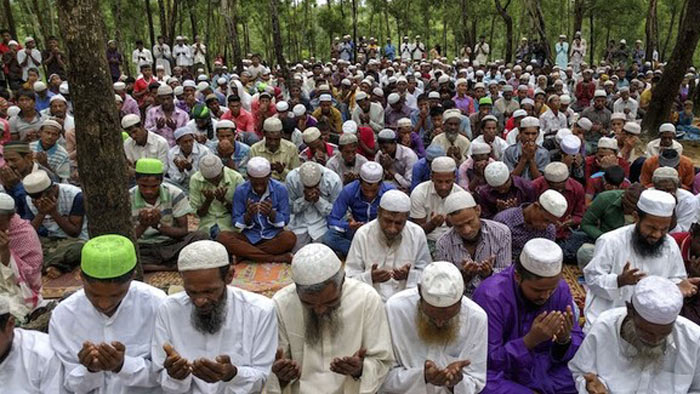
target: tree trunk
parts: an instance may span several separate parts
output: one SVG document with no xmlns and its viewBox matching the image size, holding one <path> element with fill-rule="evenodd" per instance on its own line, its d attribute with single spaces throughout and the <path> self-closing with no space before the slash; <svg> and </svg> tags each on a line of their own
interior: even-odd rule
<svg viewBox="0 0 700 394">
<path fill-rule="evenodd" d="M 356 0 L 352 0 L 352 19 L 353 43 L 354 41 L 353 50 L 353 58 L 356 62 L 357 60 L 357 47 L 358 43 L 357 38 L 357 7 Z M 342 6 L 341 4 L 341 8 L 342 10 Z"/>
<path fill-rule="evenodd" d="M 15 24 L 14 18 L 11 5 L 10 0 L 3 0 L 4 12 L 6 17 L 8 29 L 10 33 L 13 38 L 17 38 L 17 34 Z"/>
<path fill-rule="evenodd" d="M 468 20 L 468 13 L 467 11 L 468 7 L 467 0 L 460 0 L 460 10 L 462 35 L 461 40 L 462 38 L 460 49 L 466 45 L 472 46 L 469 39 Z M 458 56 L 462 56 L 459 53 Z"/>
<path fill-rule="evenodd" d="M 178 10 L 179 0 L 173 0 L 172 12 L 170 15 L 169 28 L 169 32 L 168 36 L 169 44 L 173 48 L 174 39 L 176 36 L 176 24 L 178 17 Z"/>
<path fill-rule="evenodd" d="M 545 56 L 546 60 L 549 64 L 553 64 L 550 45 L 546 33 L 545 22 L 541 7 L 541 0 L 528 0 L 526 3 L 526 7 L 533 21 L 535 29 L 539 37 L 539 40 L 545 52 Z"/>
<path fill-rule="evenodd" d="M 646 47 L 645 60 L 650 61 L 652 60 L 654 50 L 658 48 L 658 34 L 657 11 L 657 0 L 649 0 L 649 4 L 647 16 L 645 29 L 646 37 Z"/>
<path fill-rule="evenodd" d="M 241 51 L 237 28 L 237 4 L 236 0 L 231 0 L 231 3 L 228 3 L 228 0 L 221 0 L 221 10 L 224 16 L 230 37 L 233 49 L 233 63 L 236 67 L 236 73 L 240 74 L 243 70 L 242 56 Z"/>
<path fill-rule="evenodd" d="M 151 49 L 155 44 L 155 35 L 154 30 L 153 17 L 150 5 L 150 0 L 145 0 L 145 6 L 147 17 L 148 24 L 149 28 L 150 44 Z"/>
<path fill-rule="evenodd" d="M 383 9 L 385 22 L 386 28 L 386 37 L 391 37 L 391 30 L 389 18 L 388 9 L 388 0 L 384 0 L 384 5 Z"/>
<path fill-rule="evenodd" d="M 166 12 L 164 2 L 164 0 L 158 0 L 159 19 L 160 27 L 160 35 L 167 36 L 168 34 L 167 27 Z"/>
<path fill-rule="evenodd" d="M 589 16 L 590 39 L 589 44 L 590 47 L 588 48 L 589 52 L 589 64 L 592 65 L 594 64 L 595 40 L 594 42 L 594 12 L 595 11 L 591 10 Z"/>
<path fill-rule="evenodd" d="M 71 90 L 76 126 L 77 149 L 82 191 L 85 196 L 85 204 L 89 235 L 93 237 L 103 234 L 120 234 L 136 241 L 131 220 L 131 209 L 128 189 L 127 166 L 124 154 L 119 119 L 115 104 L 114 95 L 103 93 L 112 91 L 112 82 L 106 57 L 95 55 L 106 53 L 106 41 L 102 23 L 103 19 L 98 0 L 56 0 L 59 13 L 59 27 L 68 60 L 67 75 Z M 138 278 L 143 277 L 140 263 L 137 267 Z"/>
<path fill-rule="evenodd" d="M 582 30 L 582 27 L 584 15 L 584 6 L 585 0 L 574 0 L 574 12 L 573 31 L 578 32 Z"/>
<path fill-rule="evenodd" d="M 277 0 L 269 0 L 269 5 L 270 19 L 272 28 L 273 46 L 277 63 L 285 80 L 288 90 L 290 87 L 290 79 L 288 73 L 288 69 L 286 61 L 284 57 L 282 42 L 277 5 Z"/>
<path fill-rule="evenodd" d="M 195 7 L 196 5 L 194 2 L 190 4 L 189 11 L 189 17 L 191 26 L 192 36 L 193 41 L 194 39 L 198 34 L 197 23 Z"/>
<path fill-rule="evenodd" d="M 494 0 L 495 2 L 496 9 L 503 19 L 504 23 L 506 27 L 506 43 L 505 64 L 510 63 L 512 59 L 513 49 L 513 22 L 512 17 L 508 14 L 507 9 L 511 1 L 509 0 L 503 8 L 500 0 Z"/>
<path fill-rule="evenodd" d="M 212 0 L 207 0 L 207 15 L 206 24 L 205 41 L 209 46 L 209 47 L 205 55 L 206 63 L 207 70 L 212 70 L 210 62 L 211 57 L 212 53 L 216 56 L 216 52 L 214 52 L 215 48 L 213 46 L 213 40 L 210 39 L 211 35 L 210 36 L 212 21 Z"/>
<path fill-rule="evenodd" d="M 667 49 L 672 35 L 672 32 L 678 12 L 678 4 L 674 2 L 674 4 L 671 9 L 671 19 L 669 24 L 667 34 L 663 46 L 661 50 L 659 61 L 664 62 L 666 58 Z M 684 7 L 684 2 L 681 6 L 681 8 Z M 681 14 L 681 18 L 683 17 Z"/>
<path fill-rule="evenodd" d="M 250 35 L 249 26 L 245 19 L 241 22 L 244 36 L 244 48 L 246 55 L 251 52 L 250 39 Z"/>
<path fill-rule="evenodd" d="M 674 100 L 678 93 L 678 88 L 685 74 L 692 63 L 693 55 L 700 37 L 700 26 L 697 22 L 700 18 L 700 0 L 689 0 L 686 5 L 684 16 L 681 20 L 675 46 L 659 82 L 652 91 L 652 96 L 649 108 L 642 122 L 642 129 L 650 135 L 656 135 L 656 131 L 661 123 L 668 121 Z"/>
<path fill-rule="evenodd" d="M 38 0 L 33 0 L 29 3 L 32 8 L 32 12 L 38 23 L 44 45 L 48 42 L 48 38 L 51 34 L 47 29 L 48 27 L 45 18 L 45 12 L 39 5 Z"/>
</svg>

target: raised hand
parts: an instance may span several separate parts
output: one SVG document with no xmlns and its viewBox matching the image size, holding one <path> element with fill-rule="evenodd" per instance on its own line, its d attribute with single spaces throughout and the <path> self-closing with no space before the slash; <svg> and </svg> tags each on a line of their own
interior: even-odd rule
<svg viewBox="0 0 700 394">
<path fill-rule="evenodd" d="M 562 314 L 563 320 L 563 324 L 559 331 L 555 335 L 555 341 L 560 344 L 565 344 L 569 342 L 571 338 L 570 335 L 574 325 L 574 317 L 571 306 L 567 305 L 566 310 Z"/>
<path fill-rule="evenodd" d="M 378 264 L 373 264 L 371 268 L 371 275 L 373 283 L 382 283 L 387 281 L 392 278 L 393 272 L 390 270 L 378 269 Z"/>
<path fill-rule="evenodd" d="M 280 382 L 281 386 L 286 386 L 290 382 L 300 377 L 300 369 L 298 363 L 295 361 L 290 359 L 284 358 L 284 352 L 282 348 L 278 348 L 277 353 L 276 351 L 275 361 L 272 366 L 272 371 L 277 377 Z"/>
<path fill-rule="evenodd" d="M 543 342 L 553 339 L 556 333 L 562 331 L 564 322 L 562 314 L 558 311 L 545 311 L 536 317 L 529 332 L 525 335 L 524 340 L 526 347 L 532 349 Z"/>
<path fill-rule="evenodd" d="M 647 275 L 638 268 L 630 268 L 630 262 L 626 262 L 622 273 L 618 275 L 617 279 L 618 287 L 620 288 L 629 285 L 634 285 Z"/>
<path fill-rule="evenodd" d="M 608 391 L 604 384 L 599 379 L 596 374 L 592 373 L 586 373 L 584 377 L 586 384 L 586 389 L 589 394 L 608 394 Z"/>
<path fill-rule="evenodd" d="M 405 264 L 404 266 L 397 268 L 392 271 L 392 278 L 398 281 L 407 279 L 410 271 L 411 265 L 412 264 Z"/>
<path fill-rule="evenodd" d="M 178 380 L 182 380 L 188 377 L 192 371 L 192 365 L 185 359 L 180 356 L 168 342 L 162 346 L 166 354 L 166 358 L 163 365 L 171 378 Z"/>
<path fill-rule="evenodd" d="M 336 373 L 358 378 L 362 375 L 364 358 L 367 350 L 361 347 L 353 356 L 334 358 L 330 365 L 330 370 Z"/>
</svg>

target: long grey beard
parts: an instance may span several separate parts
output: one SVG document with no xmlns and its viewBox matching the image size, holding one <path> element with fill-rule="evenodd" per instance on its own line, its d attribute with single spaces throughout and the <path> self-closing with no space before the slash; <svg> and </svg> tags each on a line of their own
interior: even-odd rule
<svg viewBox="0 0 700 394">
<path fill-rule="evenodd" d="M 206 334 L 215 334 L 221 329 L 226 319 L 228 309 L 226 308 L 227 304 L 227 292 L 226 289 L 223 293 L 222 298 L 216 303 L 214 308 L 209 312 L 202 312 L 194 305 L 191 315 L 191 321 L 195 329 L 200 332 Z"/>
<path fill-rule="evenodd" d="M 305 342 L 314 347 L 320 343 L 325 335 L 330 335 L 332 339 L 342 327 L 342 323 L 338 313 L 339 308 L 335 308 L 323 315 L 319 316 L 311 309 L 307 307 L 304 307 L 305 335 Z"/>
<path fill-rule="evenodd" d="M 636 327 L 632 319 L 628 317 L 623 322 L 621 329 L 621 336 L 624 341 L 622 344 L 623 352 L 623 356 L 631 360 L 633 365 L 643 369 L 652 364 L 653 370 L 658 370 L 662 365 L 667 346 L 667 339 L 665 339 L 658 344 L 652 346 L 646 343 L 642 342 L 638 335 Z"/>
<path fill-rule="evenodd" d="M 460 330 L 460 323 L 459 314 L 453 317 L 445 327 L 437 327 L 430 318 L 423 311 L 419 306 L 416 310 L 415 322 L 419 338 L 430 345 L 446 345 L 454 342 L 456 339 Z"/>
</svg>

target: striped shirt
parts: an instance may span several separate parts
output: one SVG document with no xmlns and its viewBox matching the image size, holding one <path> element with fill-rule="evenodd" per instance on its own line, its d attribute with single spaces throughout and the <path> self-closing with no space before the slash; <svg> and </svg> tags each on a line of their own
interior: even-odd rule
<svg viewBox="0 0 700 394">
<path fill-rule="evenodd" d="M 465 261 L 471 261 L 479 263 L 493 256 L 495 257 L 493 264 L 493 273 L 497 273 L 511 265 L 511 237 L 510 230 L 503 224 L 487 219 L 480 219 L 481 227 L 479 239 L 473 257 L 465 246 L 464 241 L 460 235 L 452 228 L 436 241 L 435 261 L 448 261 L 458 266 L 462 271 L 462 266 Z M 482 278 L 477 275 L 469 283 L 465 283 L 465 295 L 470 297 L 481 282 Z"/>
<path fill-rule="evenodd" d="M 45 152 L 47 156 L 47 161 L 52 171 L 60 178 L 61 182 L 66 182 L 70 175 L 70 164 L 69 155 L 66 149 L 57 143 L 48 149 L 44 148 L 40 140 L 30 143 L 30 149 L 34 152 Z"/>
<path fill-rule="evenodd" d="M 545 238 L 554 241 L 556 232 L 554 224 L 549 224 L 545 230 L 538 230 L 526 224 L 524 220 L 523 210 L 530 204 L 524 204 L 517 207 L 507 209 L 497 214 L 493 219 L 506 225 L 511 230 L 512 260 L 513 262 L 517 261 L 524 246 L 530 240 L 536 238 Z"/>
<path fill-rule="evenodd" d="M 65 217 L 74 216 L 84 216 L 85 212 L 82 190 L 75 186 L 67 184 L 57 184 L 58 188 L 57 206 L 58 214 Z M 58 238 L 63 239 L 70 238 L 56 222 L 51 215 L 46 215 L 37 233 L 42 236 L 46 236 L 50 238 Z M 39 212 L 33 203 L 31 197 L 26 196 L 27 206 L 31 213 L 29 220 L 33 219 Z M 87 218 L 83 219 L 81 234 L 77 237 L 84 240 L 88 240 L 87 225 Z"/>
<path fill-rule="evenodd" d="M 133 187 L 129 190 L 130 195 L 132 220 L 134 224 L 138 223 L 139 212 L 145 208 L 155 208 L 159 210 L 161 215 L 160 223 L 169 226 L 174 226 L 175 218 L 179 218 L 192 212 L 188 199 L 184 192 L 176 186 L 162 182 L 160 189 L 160 194 L 155 203 L 156 204 L 150 204 L 144 200 L 137 185 Z M 142 235 L 138 241 L 141 243 L 155 244 L 170 240 L 170 237 L 162 234 L 156 229 L 149 227 Z"/>
</svg>

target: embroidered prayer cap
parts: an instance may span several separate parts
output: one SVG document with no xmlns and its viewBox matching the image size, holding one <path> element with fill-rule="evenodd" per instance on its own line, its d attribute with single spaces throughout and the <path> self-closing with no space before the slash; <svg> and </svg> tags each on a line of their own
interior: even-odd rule
<svg viewBox="0 0 700 394">
<path fill-rule="evenodd" d="M 449 195 L 445 198 L 444 205 L 444 210 L 446 214 L 450 214 L 464 209 L 473 208 L 477 205 L 471 193 L 464 191 L 459 191 Z"/>
<path fill-rule="evenodd" d="M 531 273 L 541 277 L 555 277 L 561 273 L 563 257 L 562 249 L 554 242 L 548 239 L 542 238 L 535 238 L 528 241 L 525 245 L 520 255 L 520 265 Z"/>
<path fill-rule="evenodd" d="M 610 120 L 626 120 L 626 115 L 623 113 L 619 112 L 615 112 L 611 114 Z"/>
<path fill-rule="evenodd" d="M 236 126 L 234 122 L 230 120 L 219 120 L 216 124 L 215 128 L 216 130 L 223 129 L 231 129 L 236 130 Z"/>
<path fill-rule="evenodd" d="M 47 85 L 44 82 L 40 81 L 35 81 L 33 85 L 33 90 L 36 92 L 41 92 L 46 90 L 47 89 Z"/>
<path fill-rule="evenodd" d="M 527 116 L 527 112 L 523 109 L 519 109 L 513 112 L 513 117 L 516 118 L 525 117 Z"/>
<path fill-rule="evenodd" d="M 671 123 L 663 123 L 659 128 L 659 134 L 661 134 L 665 132 L 673 132 L 675 135 L 676 130 L 675 126 Z"/>
<path fill-rule="evenodd" d="M 664 325 L 672 324 L 676 319 L 681 310 L 683 303 L 683 297 L 677 285 L 670 280 L 666 278 L 651 275 L 643 278 L 635 285 L 632 297 L 632 304 L 636 312 L 645 320 L 653 324 Z"/>
<path fill-rule="evenodd" d="M 446 156 L 438 157 L 431 161 L 431 171 L 434 173 L 453 173 L 456 169 L 456 163 L 453 158 Z"/>
<path fill-rule="evenodd" d="M 289 104 L 285 101 L 280 101 L 276 103 L 275 107 L 277 112 L 284 112 L 289 110 Z"/>
<path fill-rule="evenodd" d="M 359 142 L 355 134 L 349 133 L 343 133 L 339 138 L 338 146 L 340 147 L 354 143 L 355 143 Z"/>
<path fill-rule="evenodd" d="M 451 306 L 461 301 L 464 291 L 464 280 L 458 268 L 452 263 L 444 261 L 437 261 L 431 263 L 424 269 L 421 278 L 420 294 L 423 300 L 434 307 L 443 308 Z"/>
<path fill-rule="evenodd" d="M 49 188 L 52 184 L 52 182 L 45 170 L 38 170 L 31 173 L 25 177 L 22 182 L 24 188 L 27 194 L 35 194 L 43 192 Z"/>
<path fill-rule="evenodd" d="M 67 103 L 67 101 L 64 96 L 60 94 L 55 94 L 57 95 L 52 96 L 49 101 L 52 103 L 55 101 L 62 101 L 63 103 Z M 123 100 L 120 95 L 119 98 L 119 99 L 123 101 Z M 119 96 L 117 95 L 116 95 L 114 96 Z"/>
<path fill-rule="evenodd" d="M 618 147 L 618 144 L 616 138 L 602 137 L 598 140 L 598 149 L 602 148 L 617 151 Z"/>
<path fill-rule="evenodd" d="M 492 150 L 491 146 L 487 143 L 484 142 L 474 141 L 471 146 L 472 156 L 475 155 L 486 154 L 490 154 Z"/>
<path fill-rule="evenodd" d="M 360 178 L 364 181 L 368 183 L 377 183 L 381 181 L 383 176 L 383 170 L 382 166 L 378 163 L 374 161 L 368 161 L 361 166 L 360 171 Z"/>
<path fill-rule="evenodd" d="M 186 126 L 179 128 L 175 130 L 174 135 L 174 137 L 176 141 L 180 139 L 182 137 L 186 135 L 194 135 L 195 133 L 192 127 Z"/>
<path fill-rule="evenodd" d="M 392 93 L 388 96 L 387 100 L 388 104 L 396 104 L 400 99 L 400 95 L 397 93 Z"/>
<path fill-rule="evenodd" d="M 137 262 L 136 251 L 133 243 L 129 238 L 116 234 L 107 234 L 92 238 L 85 243 L 81 251 L 81 271 L 91 278 L 100 279 L 107 279 L 119 277 L 133 270 Z"/>
<path fill-rule="evenodd" d="M 455 110 L 449 109 L 451 110 L 446 110 L 443 114 L 443 123 L 445 123 L 449 120 L 455 118 L 461 121 L 461 118 L 459 110 Z"/>
<path fill-rule="evenodd" d="M 572 100 L 570 96 L 568 95 L 561 95 L 560 98 L 560 103 L 563 105 L 568 105 L 570 104 Z"/>
<path fill-rule="evenodd" d="M 501 186 L 506 183 L 510 176 L 510 172 L 506 164 L 500 161 L 494 161 L 487 165 L 484 171 L 484 176 L 487 183 L 489 185 L 492 187 L 497 187 Z"/>
<path fill-rule="evenodd" d="M 573 135 L 566 135 L 562 140 L 560 144 L 561 151 L 566 154 L 573 155 L 579 153 L 581 145 L 581 140 L 577 136 Z"/>
<path fill-rule="evenodd" d="M 207 154 L 200 159 L 199 164 L 199 170 L 202 176 L 206 179 L 212 179 L 220 175 L 223 169 L 223 164 L 220 158 L 213 154 Z"/>
<path fill-rule="evenodd" d="M 428 98 L 431 99 L 440 99 L 440 95 L 439 92 L 435 91 L 431 91 L 430 93 L 429 91 Z"/>
<path fill-rule="evenodd" d="M 544 171 L 544 176 L 547 181 L 557 183 L 566 181 L 569 177 L 569 170 L 567 165 L 561 162 L 552 162 L 545 166 Z"/>
<path fill-rule="evenodd" d="M 311 243 L 298 250 L 294 255 L 291 265 L 291 277 L 295 284 L 303 286 L 308 286 L 323 283 L 338 273 L 342 268 L 342 264 L 338 257 L 328 246 L 318 243 Z"/>
<path fill-rule="evenodd" d="M 412 127 L 412 123 L 410 119 L 408 118 L 402 118 L 397 121 L 397 127 Z"/>
<path fill-rule="evenodd" d="M 675 198 L 670 194 L 663 191 L 650 189 L 642 192 L 637 203 L 637 208 L 650 215 L 661 217 L 670 217 L 673 215 L 676 203 Z"/>
<path fill-rule="evenodd" d="M 594 91 L 594 98 L 598 98 L 602 97 L 603 98 L 607 98 L 607 92 L 606 94 L 605 90 L 599 89 Z"/>
<path fill-rule="evenodd" d="M 299 176 L 302 183 L 305 187 L 313 187 L 319 184 L 322 176 L 322 171 L 321 167 L 318 163 L 311 161 L 307 161 L 302 164 L 299 168 Z"/>
<path fill-rule="evenodd" d="M 218 268 L 228 266 L 230 263 L 229 255 L 224 245 L 218 242 L 209 240 L 200 240 L 185 246 L 179 253 L 177 265 L 178 271 L 182 272 Z"/>
<path fill-rule="evenodd" d="M 308 144 L 321 138 L 321 133 L 319 129 L 315 127 L 308 127 L 302 134 L 303 141 L 308 145 Z"/>
<path fill-rule="evenodd" d="M 623 130 L 631 134 L 636 135 L 640 135 L 641 133 L 641 127 L 638 123 L 634 122 L 628 122 L 623 126 Z"/>
<path fill-rule="evenodd" d="M 135 125 L 141 122 L 139 115 L 133 114 L 127 114 L 122 118 L 121 123 L 122 128 L 126 130 Z"/>
<path fill-rule="evenodd" d="M 393 141 L 396 139 L 396 135 L 394 131 L 390 129 L 382 129 L 378 134 L 378 140 Z"/>
<path fill-rule="evenodd" d="M 479 106 L 491 106 L 493 103 L 490 97 L 483 97 L 479 99 Z"/>
<path fill-rule="evenodd" d="M 564 137 L 568 135 L 572 135 L 572 131 L 570 129 L 566 128 L 560 128 L 555 135 L 555 139 L 558 144 L 562 144 L 561 143 Z"/>
<path fill-rule="evenodd" d="M 538 201 L 541 207 L 547 212 L 557 218 L 562 218 L 566 212 L 568 205 L 566 198 L 562 194 L 555 190 L 551 189 L 547 190 L 539 196 Z"/>
<path fill-rule="evenodd" d="M 591 120 L 587 118 L 583 117 L 585 118 L 581 118 L 575 123 L 584 130 L 589 132 L 593 125 Z"/>
<path fill-rule="evenodd" d="M 247 164 L 247 173 L 250 177 L 259 178 L 267 177 L 271 171 L 271 166 L 269 161 L 265 157 L 257 156 L 250 159 Z"/>
<path fill-rule="evenodd" d="M 658 180 L 669 179 L 674 181 L 677 183 L 680 181 L 678 172 L 675 168 L 669 167 L 659 167 L 653 172 L 652 179 L 653 183 Z"/>
<path fill-rule="evenodd" d="M 436 158 L 441 156 L 445 156 L 446 154 L 445 150 L 440 145 L 434 144 L 430 144 L 426 149 L 426 159 L 430 162 Z"/>
<path fill-rule="evenodd" d="M 160 85 L 157 90 L 157 95 L 160 96 L 164 96 L 171 95 L 173 94 L 173 90 L 169 85 L 165 84 L 161 85 Z"/>
<path fill-rule="evenodd" d="M 164 167 L 162 162 L 158 159 L 152 158 L 143 158 L 136 161 L 135 170 L 136 174 L 151 175 L 162 175 L 164 171 Z"/>
<path fill-rule="evenodd" d="M 283 125 L 282 127 L 282 123 L 280 119 L 275 117 L 270 117 L 264 120 L 263 127 L 264 131 L 274 132 L 278 132 L 282 131 Z"/>
<path fill-rule="evenodd" d="M 539 128 L 540 127 L 540 123 L 538 118 L 532 116 L 528 116 L 521 120 L 520 125 L 520 129 L 535 127 Z"/>
<path fill-rule="evenodd" d="M 15 202 L 13 198 L 9 195 L 7 193 L 1 192 L 0 193 L 0 213 L 14 212 L 15 210 Z"/>
<path fill-rule="evenodd" d="M 342 132 L 345 134 L 354 134 L 357 132 L 358 126 L 356 122 L 352 120 L 348 120 L 343 123 L 342 128 Z"/>
<path fill-rule="evenodd" d="M 488 120 L 495 121 L 493 122 L 498 122 L 498 119 L 493 115 L 489 114 L 489 115 L 484 116 L 481 121 L 482 121 L 482 124 Z"/>
<path fill-rule="evenodd" d="M 367 98 L 367 94 L 363 91 L 356 93 L 355 98 L 355 102 L 363 100 Z"/>
<path fill-rule="evenodd" d="M 393 189 L 385 192 L 382 196 L 380 202 L 380 207 L 384 210 L 392 212 L 397 212 L 406 213 L 410 211 L 411 203 L 409 196 L 405 193 L 395 189 Z"/>
<path fill-rule="evenodd" d="M 42 123 L 40 128 L 48 127 L 52 127 L 57 129 L 58 131 L 63 130 L 63 126 L 57 121 L 50 118 L 46 119 Z"/>
<path fill-rule="evenodd" d="M 297 104 L 293 107 L 292 111 L 295 117 L 299 117 L 305 114 L 306 112 L 306 107 L 302 104 Z"/>
<path fill-rule="evenodd" d="M 319 97 L 319 102 L 332 102 L 332 96 L 329 94 L 321 94 Z"/>
</svg>

